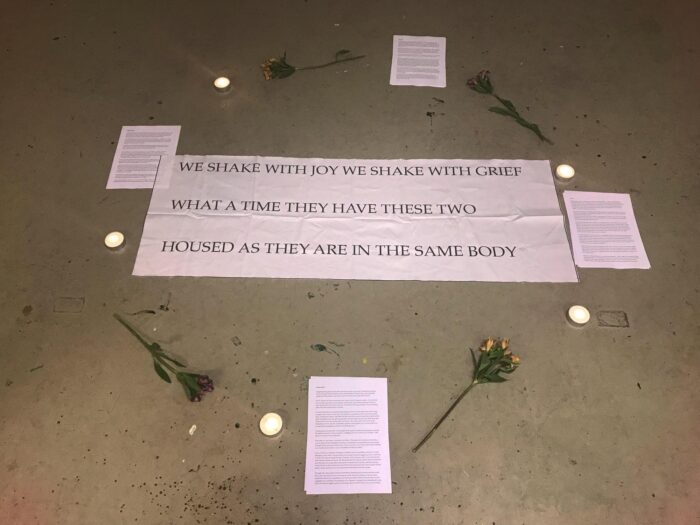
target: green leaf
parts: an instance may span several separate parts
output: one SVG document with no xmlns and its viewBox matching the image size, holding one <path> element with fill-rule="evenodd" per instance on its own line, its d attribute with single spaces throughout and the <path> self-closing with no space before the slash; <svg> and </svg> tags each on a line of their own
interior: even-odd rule
<svg viewBox="0 0 700 525">
<path fill-rule="evenodd" d="M 472 348 L 469 348 L 470 353 L 472 358 L 473 367 L 475 374 L 478 369 L 478 365 L 474 352 Z"/>
<path fill-rule="evenodd" d="M 184 368 L 187 366 L 185 365 L 173 358 L 169 356 L 164 352 L 161 351 L 158 355 L 163 358 L 169 361 L 179 367 Z"/>
<path fill-rule="evenodd" d="M 154 315 L 157 313 L 153 310 L 148 309 L 144 309 L 135 312 L 126 314 L 127 315 L 134 316 L 142 314 L 150 314 Z"/>
<path fill-rule="evenodd" d="M 491 363 L 487 352 L 482 352 L 480 356 L 480 357 L 478 365 L 478 371 L 479 373 L 486 369 Z"/>
<path fill-rule="evenodd" d="M 510 101 L 497 96 L 496 98 L 507 108 L 512 112 L 516 114 L 518 113 L 513 103 Z"/>
<path fill-rule="evenodd" d="M 536 125 L 529 122 L 521 117 L 516 117 L 515 119 L 518 124 L 531 130 L 536 133 L 537 133 L 537 127 Z"/>
<path fill-rule="evenodd" d="M 488 381 L 490 382 L 497 383 L 505 382 L 507 380 L 497 375 L 493 375 L 488 377 Z"/>
<path fill-rule="evenodd" d="M 488 76 L 483 77 L 479 75 L 475 78 L 477 78 L 477 85 L 478 85 L 482 88 L 484 93 L 492 94 L 493 92 L 493 87 Z"/>
<path fill-rule="evenodd" d="M 488 108 L 489 111 L 495 113 L 502 115 L 516 118 L 511 112 L 506 109 L 497 106 L 493 106 Z"/>
<path fill-rule="evenodd" d="M 144 335 L 134 328 L 123 318 L 118 314 L 114 312 L 113 317 L 125 327 L 147 350 L 151 351 L 151 345 Z"/>
<path fill-rule="evenodd" d="M 163 367 L 154 359 L 153 361 L 154 367 L 154 368 L 156 372 L 162 380 L 168 383 L 171 383 L 171 379 L 170 377 Z"/>
<path fill-rule="evenodd" d="M 193 397 L 200 392 L 200 388 L 197 382 L 196 378 L 196 374 L 192 374 L 184 372 L 179 372 L 176 376 L 178 381 L 182 384 L 188 399 L 192 400 Z"/>
<path fill-rule="evenodd" d="M 549 143 L 553 143 L 549 139 L 544 136 L 540 129 L 538 125 L 530 122 L 526 120 L 519 116 L 515 117 L 516 122 L 522 126 L 531 130 L 537 135 L 540 140 L 545 141 Z"/>
<path fill-rule="evenodd" d="M 200 391 L 201 389 L 197 380 L 199 376 L 198 374 L 190 373 L 185 373 L 186 379 L 185 379 L 189 387 L 196 393 Z"/>
<path fill-rule="evenodd" d="M 295 72 L 294 68 L 290 66 L 289 68 L 282 69 L 278 71 L 277 76 L 277 78 L 285 78 L 290 76 Z"/>
<path fill-rule="evenodd" d="M 337 51 L 335 55 L 335 59 L 337 60 L 343 56 L 349 54 L 350 54 L 350 50 L 346 49 L 342 49 L 338 51 Z"/>
<path fill-rule="evenodd" d="M 182 382 L 181 383 L 188 399 L 192 400 L 195 395 L 197 394 L 197 392 L 192 390 L 186 383 Z"/>
<path fill-rule="evenodd" d="M 493 367 L 495 365 L 491 365 L 485 368 L 486 369 L 479 370 L 477 378 L 478 377 L 481 381 L 482 379 L 486 379 L 488 380 L 490 375 L 497 369 Z"/>
<path fill-rule="evenodd" d="M 536 124 L 532 124 L 532 126 L 531 128 L 537 135 L 541 140 L 546 140 L 546 138 L 543 134 L 540 129 Z"/>
<path fill-rule="evenodd" d="M 489 92 L 479 84 L 474 84 L 467 86 L 471 89 L 479 93 L 484 94 L 488 94 Z"/>
</svg>

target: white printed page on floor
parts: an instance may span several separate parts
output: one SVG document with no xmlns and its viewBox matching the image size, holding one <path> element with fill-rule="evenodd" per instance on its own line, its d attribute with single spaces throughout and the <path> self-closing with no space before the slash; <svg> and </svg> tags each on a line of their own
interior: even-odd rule
<svg viewBox="0 0 700 525">
<path fill-rule="evenodd" d="M 181 128 L 180 126 L 123 126 L 121 132 L 107 184 L 107 189 L 141 189 L 153 187 L 162 156 L 175 156 Z"/>
<path fill-rule="evenodd" d="M 390 280 L 532 282 L 577 282 L 577 278 L 548 161 L 431 159 L 397 160 L 361 160 L 309 158 L 180 156 L 163 160 L 152 196 L 134 269 L 134 275 L 302 278 Z"/>
<path fill-rule="evenodd" d="M 345 377 L 311 377 L 309 381 L 307 443 L 305 478 L 305 490 L 307 494 L 335 494 L 392 493 L 388 422 L 387 378 Z"/>
<path fill-rule="evenodd" d="M 629 194 L 570 191 L 564 191 L 564 197 L 569 223 L 573 252 L 576 265 L 583 268 L 650 269 L 650 264 L 638 228 Z"/>
<path fill-rule="evenodd" d="M 442 37 L 394 35 L 393 40 L 393 51 L 390 78 L 390 84 L 400 86 L 421 86 L 446 88 L 446 38 Z"/>
</svg>

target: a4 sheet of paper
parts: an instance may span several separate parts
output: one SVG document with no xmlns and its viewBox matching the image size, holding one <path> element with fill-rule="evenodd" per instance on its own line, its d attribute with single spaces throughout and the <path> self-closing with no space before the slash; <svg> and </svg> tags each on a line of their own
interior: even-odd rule
<svg viewBox="0 0 700 525">
<path fill-rule="evenodd" d="M 307 447 L 305 477 L 305 492 L 311 494 L 392 493 L 388 427 L 387 378 L 321 377 L 311 377 L 309 381 Z"/>
</svg>

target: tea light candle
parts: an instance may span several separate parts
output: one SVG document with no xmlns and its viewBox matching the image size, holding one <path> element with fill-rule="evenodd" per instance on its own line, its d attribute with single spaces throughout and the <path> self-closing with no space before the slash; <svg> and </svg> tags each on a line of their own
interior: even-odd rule
<svg viewBox="0 0 700 525">
<path fill-rule="evenodd" d="M 575 305 L 570 307 L 567 313 L 568 319 L 574 324 L 578 326 L 582 326 L 589 322 L 591 316 L 589 311 L 586 307 L 579 305 Z"/>
<path fill-rule="evenodd" d="M 556 167 L 556 175 L 558 179 L 563 181 L 567 181 L 573 178 L 575 174 L 575 169 L 571 165 L 565 164 L 561 164 Z"/>
<path fill-rule="evenodd" d="M 118 231 L 114 231 L 107 234 L 104 240 L 105 246 L 109 248 L 114 250 L 119 248 L 123 246 L 125 242 L 125 238 L 124 234 Z"/>
<path fill-rule="evenodd" d="M 221 93 L 225 92 L 229 90 L 231 85 L 231 82 L 229 78 L 224 76 L 222 76 L 215 79 L 213 84 L 216 90 Z"/>
<path fill-rule="evenodd" d="M 261 432 L 266 436 L 271 437 L 275 436 L 281 432 L 283 425 L 283 419 L 279 414 L 272 412 L 265 414 L 261 419 L 259 425 Z"/>
</svg>

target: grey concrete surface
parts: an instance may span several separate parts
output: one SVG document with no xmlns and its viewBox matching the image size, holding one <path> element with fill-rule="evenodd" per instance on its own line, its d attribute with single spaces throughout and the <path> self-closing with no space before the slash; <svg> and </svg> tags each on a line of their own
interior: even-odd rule
<svg viewBox="0 0 700 525">
<path fill-rule="evenodd" d="M 336 2 L 307 1 L 205 2 L 5 1 L 0 2 L 0 219 L 3 227 L 0 269 L 0 524 L 99 524 L 146 523 L 614 525 L 700 523 L 698 303 L 698 157 L 700 85 L 697 3 L 648 1 Z M 653 268 L 647 271 L 580 270 L 580 284 L 441 283 L 187 278 L 135 278 L 130 275 L 150 195 L 148 190 L 106 191 L 105 184 L 122 124 L 182 124 L 179 153 L 377 158 L 521 158 L 571 162 L 579 173 L 569 189 L 631 193 L 639 226 Z M 305 376 L 325 374 L 388 376 L 393 488 L 392 495 L 306 496 L 303 490 L 306 419 Z M 418 455 L 409 451 L 472 374 L 466 350 L 490 334 L 510 337 L 524 364 L 509 384 L 477 387 Z M 141 346 L 112 319 L 112 313 L 154 308 L 158 314 L 136 318 L 140 327 L 216 381 L 216 390 L 200 404 L 188 403 L 179 388 L 158 381 Z M 447 36 L 447 89 L 396 87 L 388 85 L 392 33 Z M 497 87 L 555 140 L 551 147 L 505 119 L 486 112 L 486 101 L 464 87 L 467 77 L 489 67 Z M 361 61 L 272 83 L 262 80 L 259 63 L 286 50 L 292 64 L 323 60 L 340 47 L 369 55 Z M 628 314 L 630 328 L 569 327 L 562 313 L 571 302 Z M 255 428 L 261 414 L 275 407 L 289 412 L 288 428 L 278 440 L 263 439 Z M 127 232 L 127 249 L 117 254 L 103 249 L 102 236 L 115 228 Z M 212 91 L 211 81 L 218 73 L 230 73 L 235 89 L 223 98 Z M 340 357 L 310 351 L 309 344 L 340 342 Z"/>
</svg>

